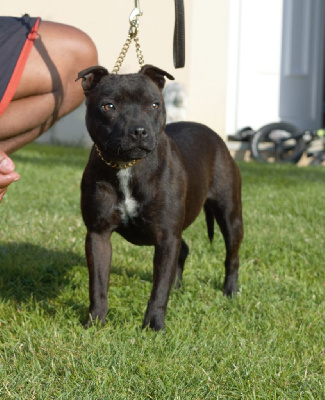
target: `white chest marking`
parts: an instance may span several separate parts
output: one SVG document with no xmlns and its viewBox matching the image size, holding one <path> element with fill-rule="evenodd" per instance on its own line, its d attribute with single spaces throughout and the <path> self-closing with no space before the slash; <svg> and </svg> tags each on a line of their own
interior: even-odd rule
<svg viewBox="0 0 325 400">
<path fill-rule="evenodd" d="M 138 205 L 136 201 L 132 196 L 129 183 L 131 178 L 131 168 L 127 168 L 119 171 L 117 173 L 119 184 L 120 189 L 124 196 L 124 198 L 121 202 L 117 207 L 121 214 L 122 221 L 124 225 L 128 224 L 129 219 L 135 218 L 138 214 Z"/>
</svg>

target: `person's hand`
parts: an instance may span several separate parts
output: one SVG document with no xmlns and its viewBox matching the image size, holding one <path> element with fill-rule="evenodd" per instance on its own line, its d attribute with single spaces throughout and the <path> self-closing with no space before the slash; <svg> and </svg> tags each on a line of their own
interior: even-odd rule
<svg viewBox="0 0 325 400">
<path fill-rule="evenodd" d="M 20 176 L 17 172 L 13 171 L 15 170 L 15 166 L 13 162 L 4 152 L 0 150 L 0 204 L 8 186 L 13 182 L 20 180 Z"/>
</svg>

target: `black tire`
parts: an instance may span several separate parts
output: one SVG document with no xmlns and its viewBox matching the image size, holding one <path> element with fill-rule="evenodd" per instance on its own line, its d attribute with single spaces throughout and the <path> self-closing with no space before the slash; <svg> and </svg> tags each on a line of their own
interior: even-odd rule
<svg viewBox="0 0 325 400">
<path fill-rule="evenodd" d="M 227 139 L 230 141 L 236 141 L 245 142 L 249 141 L 251 136 L 256 133 L 251 129 L 253 128 L 250 127 L 245 127 L 241 129 L 233 135 L 228 135 Z"/>
<path fill-rule="evenodd" d="M 279 122 L 277 123 L 272 123 L 264 126 L 258 130 L 251 140 L 251 154 L 254 159 L 260 162 L 297 163 L 301 157 L 306 148 L 305 142 L 302 136 L 299 136 L 300 130 L 292 124 L 284 122 Z"/>
<path fill-rule="evenodd" d="M 316 166 L 323 165 L 323 164 L 325 161 L 325 150 L 324 150 L 322 151 L 321 151 L 313 157 L 313 158 L 309 165 L 312 166 Z"/>
</svg>

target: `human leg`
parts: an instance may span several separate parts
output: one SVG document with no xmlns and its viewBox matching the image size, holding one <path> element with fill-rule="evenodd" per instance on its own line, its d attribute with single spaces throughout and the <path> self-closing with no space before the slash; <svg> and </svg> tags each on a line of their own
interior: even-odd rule
<svg viewBox="0 0 325 400">
<path fill-rule="evenodd" d="M 97 65 L 97 52 L 94 44 L 86 34 L 75 28 L 65 25 L 45 21 L 40 24 L 37 38 L 27 61 L 22 77 L 12 101 L 0 118 L 0 148 L 7 153 L 12 152 L 37 138 L 59 119 L 76 108 L 82 103 L 84 97 L 81 86 L 74 81 L 79 71 L 93 65 Z"/>
</svg>

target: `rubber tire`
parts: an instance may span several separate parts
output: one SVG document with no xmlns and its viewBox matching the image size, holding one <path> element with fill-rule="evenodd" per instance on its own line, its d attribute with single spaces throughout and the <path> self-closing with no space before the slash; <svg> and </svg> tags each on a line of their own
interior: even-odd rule
<svg viewBox="0 0 325 400">
<path fill-rule="evenodd" d="M 309 164 L 311 166 L 316 166 L 323 165 L 323 163 L 325 160 L 324 150 L 320 152 L 316 155 Z"/>
<path fill-rule="evenodd" d="M 272 139 L 269 139 L 269 136 L 273 131 L 278 130 L 287 132 L 291 135 L 297 134 L 301 132 L 297 127 L 289 123 L 285 122 L 274 123 L 268 124 L 259 129 L 253 137 L 252 137 L 250 145 L 251 145 L 251 152 L 253 159 L 264 163 L 269 161 L 264 158 L 259 148 L 259 144 L 265 142 L 272 142 Z M 297 163 L 301 157 L 306 147 L 303 137 L 296 139 L 296 143 L 292 152 L 290 155 L 284 156 L 282 160 L 276 160 L 274 155 L 274 162 L 293 163 Z"/>
</svg>

